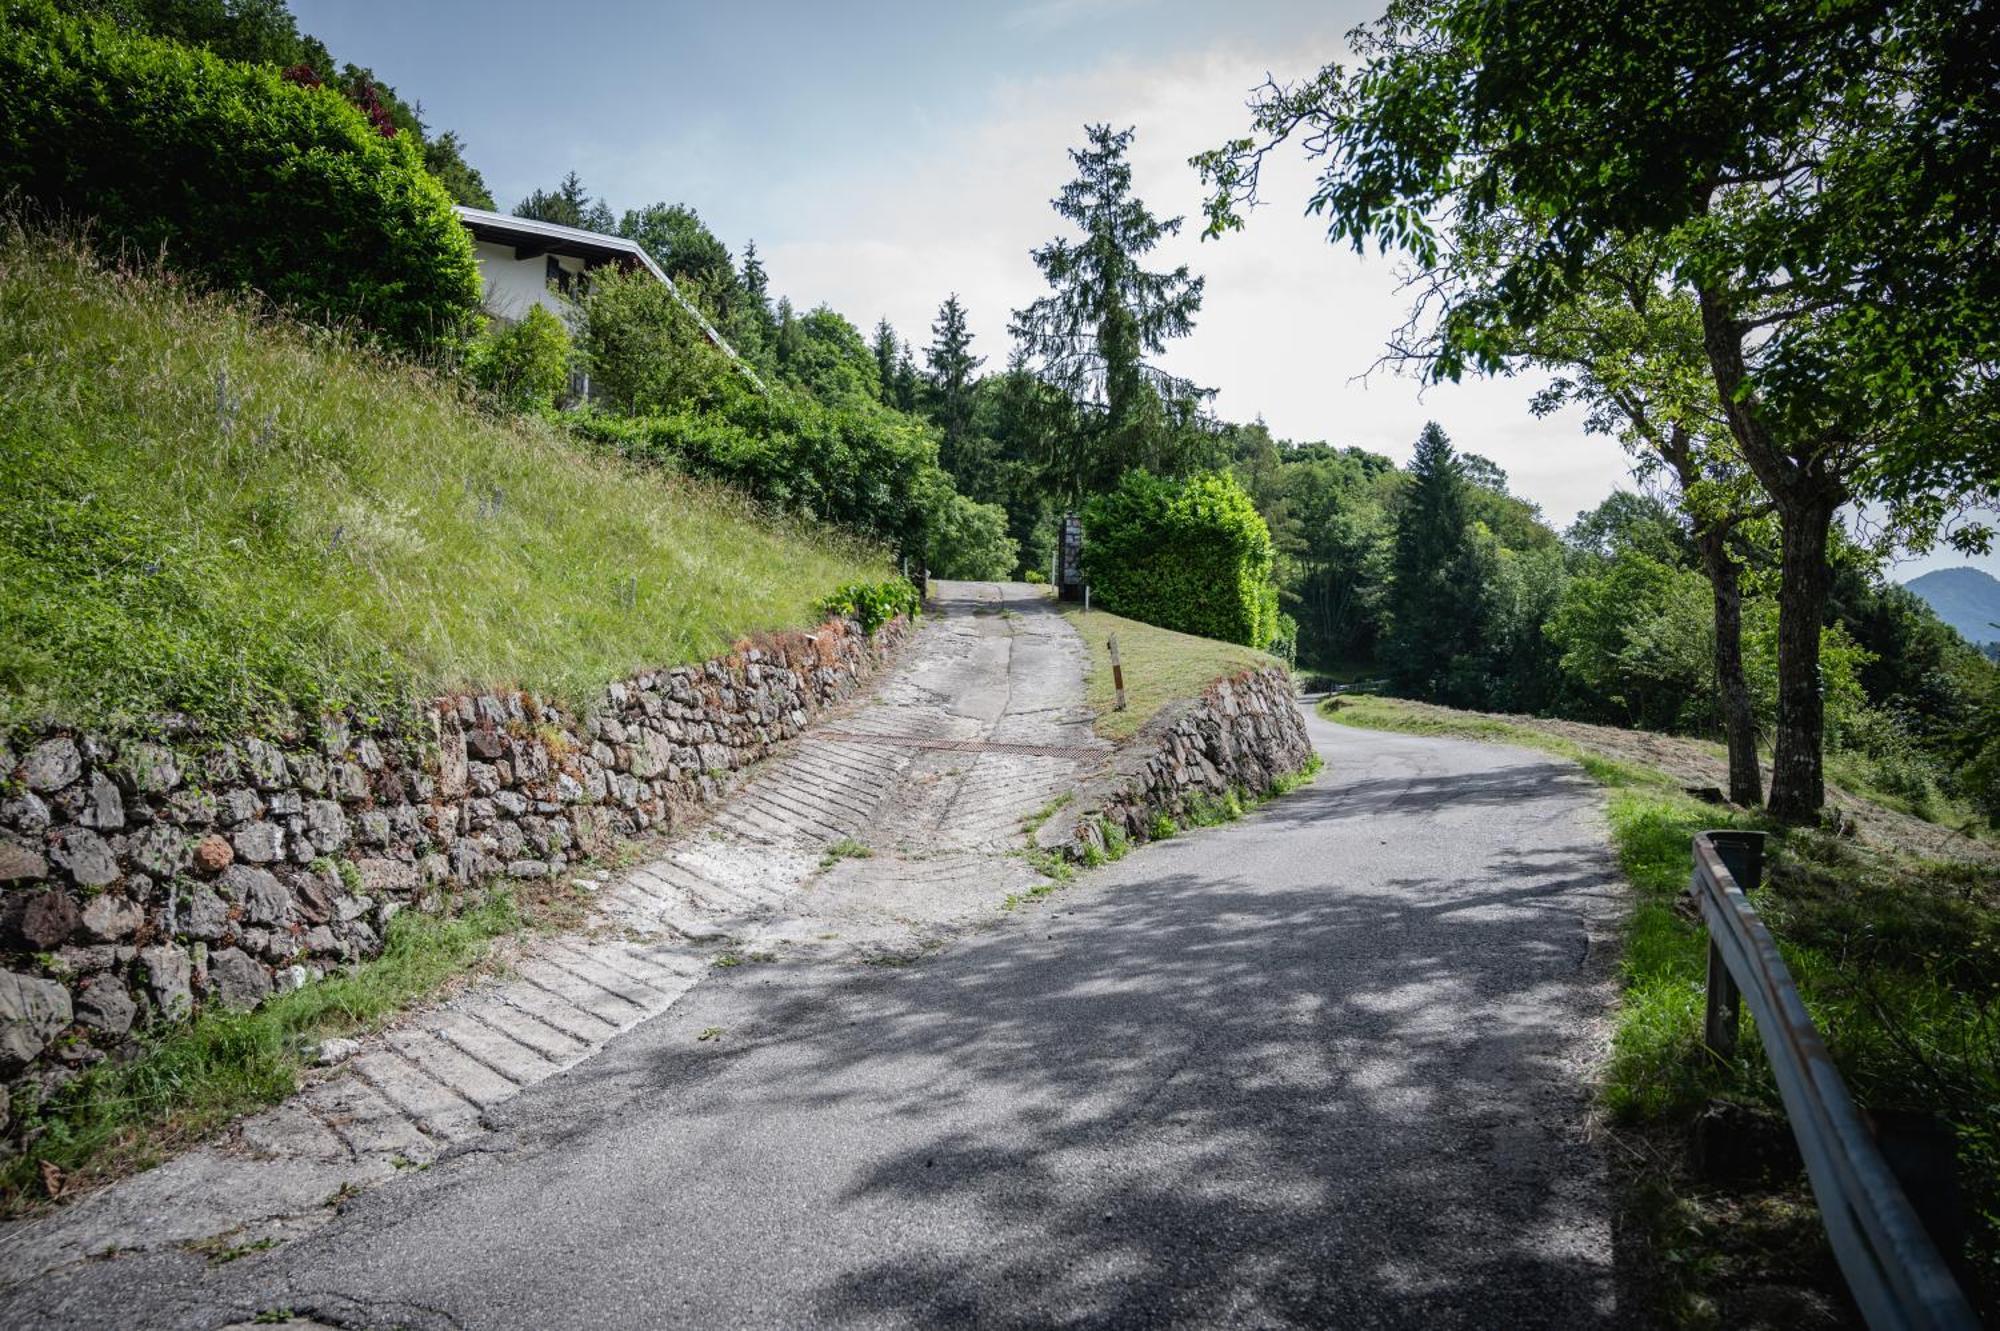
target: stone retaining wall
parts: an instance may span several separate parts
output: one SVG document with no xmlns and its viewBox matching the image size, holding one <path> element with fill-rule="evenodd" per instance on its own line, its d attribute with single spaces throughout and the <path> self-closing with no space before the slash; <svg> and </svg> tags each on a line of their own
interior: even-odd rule
<svg viewBox="0 0 2000 1331">
<path fill-rule="evenodd" d="M 1198 700 L 1167 706 L 1120 748 L 1107 768 L 1079 791 L 1076 799 L 1037 831 L 1037 845 L 1081 862 L 1103 852 L 1106 827 L 1121 829 L 1133 844 L 1148 841 L 1159 814 L 1183 820 L 1194 798 L 1219 799 L 1236 789 L 1257 797 L 1271 793 L 1278 779 L 1306 769 L 1314 751 L 1294 698 L 1292 682 L 1283 668 L 1268 667 L 1213 682 Z"/>
<path fill-rule="evenodd" d="M 667 828 L 726 793 L 737 773 L 804 729 L 819 710 L 851 693 L 892 655 L 909 629 L 899 618 L 868 636 L 850 622 L 741 642 L 729 656 L 615 682 L 582 718 L 522 693 L 443 697 L 399 724 L 330 717 L 310 736 L 245 737 L 228 743 L 118 741 L 67 730 L 0 737 L 0 1128 L 13 1095 L 55 1087 L 98 1059 L 131 1047 L 134 1034 L 156 1019 L 184 1017 L 208 1001 L 244 1008 L 379 951 L 389 918 L 405 905 L 434 908 L 450 893 L 487 878 L 539 879 L 558 874 L 619 838 Z"/>
</svg>

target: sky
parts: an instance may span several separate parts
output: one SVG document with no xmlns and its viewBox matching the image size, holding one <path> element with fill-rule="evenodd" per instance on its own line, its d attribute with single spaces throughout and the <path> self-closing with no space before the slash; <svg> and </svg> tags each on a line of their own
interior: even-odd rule
<svg viewBox="0 0 2000 1331">
<path fill-rule="evenodd" d="M 828 302 L 868 334 L 881 316 L 922 346 L 940 301 L 958 293 L 990 369 L 1006 361 L 1008 315 L 1046 290 L 1028 252 L 1065 229 L 1048 204 L 1067 179 L 1087 122 L 1135 127 L 1134 189 L 1157 215 L 1189 219 L 1154 255 L 1154 267 L 1187 264 L 1207 282 L 1196 330 L 1163 358 L 1168 369 L 1219 390 L 1213 409 L 1228 420 L 1264 419 L 1278 437 L 1359 446 L 1405 462 L 1425 421 L 1437 420 L 1460 449 L 1490 457 L 1558 528 L 1631 479 L 1616 442 L 1587 434 L 1573 409 L 1536 419 L 1528 405 L 1541 380 L 1527 376 L 1428 386 L 1373 366 L 1406 311 L 1399 259 L 1332 245 L 1306 209 L 1315 172 L 1302 150 L 1283 149 L 1267 164 L 1263 207 L 1240 234 L 1200 241 L 1201 185 L 1187 158 L 1248 131 L 1247 95 L 1268 76 L 1296 80 L 1345 55 L 1344 35 L 1380 5 L 1244 0 L 1031 0 L 1027 3 L 644 3 L 640 0 L 573 0 L 562 8 L 504 0 L 292 0 L 293 13 L 341 59 L 369 67 L 421 109 L 432 130 L 457 130 L 502 210 L 573 169 L 617 211 L 656 202 L 689 204 L 736 253 L 754 238 L 777 291 L 803 309 Z M 1898 563 L 1895 578 L 1969 561 L 2000 575 L 2000 556 L 1971 560 L 1948 550 Z"/>
</svg>

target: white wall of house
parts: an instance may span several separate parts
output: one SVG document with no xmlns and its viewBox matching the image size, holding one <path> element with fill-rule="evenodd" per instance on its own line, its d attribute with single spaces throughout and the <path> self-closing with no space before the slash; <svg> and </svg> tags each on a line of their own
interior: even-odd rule
<svg viewBox="0 0 2000 1331">
<path fill-rule="evenodd" d="M 476 240 L 474 246 L 484 285 L 483 305 L 490 314 L 510 320 L 522 318 L 531 305 L 538 304 L 567 320 L 570 311 L 564 300 L 548 286 L 548 257 L 540 255 L 527 259 L 516 258 L 514 247 Z M 583 260 L 568 256 L 557 256 L 557 262 L 567 273 L 580 274 L 586 270 Z"/>
</svg>

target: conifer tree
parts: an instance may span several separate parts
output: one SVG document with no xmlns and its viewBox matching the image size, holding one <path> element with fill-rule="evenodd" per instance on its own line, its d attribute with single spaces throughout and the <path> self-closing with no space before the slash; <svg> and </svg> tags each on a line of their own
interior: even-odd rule
<svg viewBox="0 0 2000 1331">
<path fill-rule="evenodd" d="M 1478 629 L 1477 563 L 1470 533 L 1471 518 L 1462 468 L 1445 433 L 1434 421 L 1425 425 L 1408 471 L 1409 480 L 1395 522 L 1389 594 L 1391 625 L 1388 666 L 1399 687 L 1432 698 L 1445 692 L 1454 660 L 1476 648 Z"/>
<path fill-rule="evenodd" d="M 1038 364 L 1040 375 L 1094 414 L 1095 427 L 1075 441 L 1090 451 L 1082 465 L 1064 469 L 1091 489 L 1109 488 L 1124 470 L 1141 464 L 1172 470 L 1171 449 L 1162 449 L 1172 419 L 1211 394 L 1147 362 L 1171 340 L 1189 334 L 1201 302 L 1203 282 L 1184 266 L 1157 272 L 1141 268 L 1141 258 L 1179 230 L 1182 218 L 1157 219 L 1132 192 L 1131 167 L 1125 158 L 1133 139 L 1132 129 L 1114 133 L 1107 124 L 1087 126 L 1087 147 L 1070 153 L 1078 175 L 1052 202 L 1057 213 L 1083 233 L 1079 239 L 1059 237 L 1031 253 L 1052 291 L 1015 313 L 1009 330 Z"/>
<path fill-rule="evenodd" d="M 895 406 L 895 375 L 899 344 L 892 325 L 885 317 L 878 320 L 872 349 L 876 359 L 878 383 L 883 401 L 891 406 Z"/>
<path fill-rule="evenodd" d="M 900 410 L 913 413 L 918 407 L 920 377 L 916 369 L 910 348 L 906 341 L 901 348 L 895 370 L 894 405 Z"/>
<path fill-rule="evenodd" d="M 941 306 L 932 327 L 933 339 L 925 353 L 927 368 L 927 386 L 932 418 L 939 426 L 944 436 L 940 457 L 946 470 L 957 474 L 965 465 L 964 453 L 972 422 L 974 373 L 985 360 L 970 353 L 971 336 L 962 304 L 953 292 Z"/>
</svg>

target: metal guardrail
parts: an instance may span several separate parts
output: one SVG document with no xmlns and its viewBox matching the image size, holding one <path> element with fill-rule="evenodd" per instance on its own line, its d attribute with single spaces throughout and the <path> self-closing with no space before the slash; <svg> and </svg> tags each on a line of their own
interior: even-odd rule
<svg viewBox="0 0 2000 1331">
<path fill-rule="evenodd" d="M 1888 1164 L 1838 1072 L 1779 951 L 1741 885 L 1754 889 L 1762 879 L 1763 833 L 1712 830 L 1693 837 L 1693 888 L 1710 936 L 1705 1038 L 1712 1055 L 1726 1061 L 1735 1055 L 1741 1001 L 1747 999 L 1795 1135 L 1837 1261 L 1867 1325 L 1877 1331 L 1978 1331 L 1978 1320 Z"/>
</svg>

